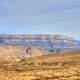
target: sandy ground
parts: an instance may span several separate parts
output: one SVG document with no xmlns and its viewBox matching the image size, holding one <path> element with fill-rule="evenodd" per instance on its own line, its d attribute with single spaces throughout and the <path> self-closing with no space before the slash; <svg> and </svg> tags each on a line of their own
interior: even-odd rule
<svg viewBox="0 0 80 80">
<path fill-rule="evenodd" d="M 80 80 L 80 53 L 66 53 L 64 54 L 56 54 L 52 55 L 52 54 L 47 56 L 43 56 L 29 59 L 30 60 L 26 60 L 17 62 L 16 61 L 13 63 L 6 63 L 0 64 L 0 80 Z"/>
</svg>

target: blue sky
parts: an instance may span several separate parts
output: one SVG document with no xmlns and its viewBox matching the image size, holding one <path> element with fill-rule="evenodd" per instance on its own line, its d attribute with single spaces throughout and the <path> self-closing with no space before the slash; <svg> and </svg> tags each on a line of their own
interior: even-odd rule
<svg viewBox="0 0 80 80">
<path fill-rule="evenodd" d="M 72 36 L 76 39 L 79 39 L 80 41 L 80 0 L 0 0 L 0 34 L 53 34 L 68 35 Z"/>
</svg>

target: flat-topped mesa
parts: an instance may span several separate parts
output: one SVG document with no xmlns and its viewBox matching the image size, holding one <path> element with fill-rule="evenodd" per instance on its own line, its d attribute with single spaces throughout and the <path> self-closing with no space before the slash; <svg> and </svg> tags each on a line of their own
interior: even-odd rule
<svg viewBox="0 0 80 80">
<path fill-rule="evenodd" d="M 65 40 L 75 40 L 71 37 L 62 35 L 54 35 L 54 38 L 60 40 L 58 39 Z"/>
<path fill-rule="evenodd" d="M 38 39 L 45 39 L 45 40 L 49 39 L 62 40 L 75 40 L 71 37 L 62 35 L 50 35 L 46 34 L 40 35 L 10 35 L 2 34 L 1 36 L 0 34 L 0 38 L 8 38 L 17 39 L 15 40 L 20 39 L 33 39 L 31 40 Z"/>
<path fill-rule="evenodd" d="M 43 34 L 39 35 L 9 35 L 3 34 L 1 35 L 0 36 L 0 46 L 21 46 L 32 47 L 41 48 L 52 52 L 55 51 L 60 51 L 61 50 L 63 51 L 70 50 L 68 51 L 73 50 L 80 50 L 80 42 L 75 40 L 71 37 L 62 35 L 51 35 L 45 34 L 41 35 Z"/>
</svg>

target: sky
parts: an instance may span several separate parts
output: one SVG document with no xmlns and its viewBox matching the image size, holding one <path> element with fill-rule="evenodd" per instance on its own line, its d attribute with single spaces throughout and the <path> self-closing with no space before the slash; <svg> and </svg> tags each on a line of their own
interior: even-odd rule
<svg viewBox="0 0 80 80">
<path fill-rule="evenodd" d="M 50 34 L 57 35 L 55 34 L 62 35 L 68 35 L 80 40 L 80 0 L 0 0 L 0 34 Z"/>
</svg>

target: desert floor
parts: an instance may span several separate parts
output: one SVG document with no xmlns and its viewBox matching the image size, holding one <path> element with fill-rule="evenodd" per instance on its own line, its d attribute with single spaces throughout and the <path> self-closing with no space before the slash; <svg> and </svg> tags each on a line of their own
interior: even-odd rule
<svg viewBox="0 0 80 80">
<path fill-rule="evenodd" d="M 74 53 L 76 52 L 71 52 L 73 53 L 68 53 L 52 54 L 44 56 L 37 57 L 33 58 L 31 58 L 24 60 L 17 61 L 11 62 L 1 62 L 0 65 L 0 80 L 80 80 L 80 53 L 78 52 Z"/>
</svg>

